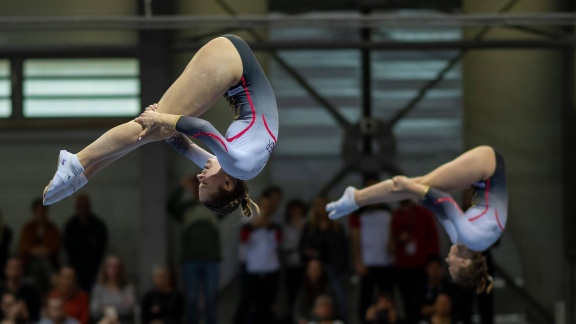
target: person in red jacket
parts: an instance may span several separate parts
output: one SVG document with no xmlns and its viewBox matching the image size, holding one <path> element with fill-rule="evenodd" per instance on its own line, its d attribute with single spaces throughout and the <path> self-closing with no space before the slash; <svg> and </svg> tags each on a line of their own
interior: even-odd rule
<svg viewBox="0 0 576 324">
<path fill-rule="evenodd" d="M 429 210 L 410 200 L 401 202 L 399 207 L 393 212 L 391 228 L 391 249 L 395 257 L 395 269 L 396 281 L 403 301 L 407 323 L 417 322 L 422 304 L 422 298 L 426 283 L 425 266 L 428 258 L 432 255 L 439 255 L 439 242 L 437 229 L 433 215 Z"/>
<path fill-rule="evenodd" d="M 49 294 L 49 298 L 60 298 L 64 303 L 64 309 L 67 316 L 77 319 L 81 324 L 87 324 L 89 320 L 89 299 L 88 294 L 77 287 L 76 278 L 76 271 L 70 267 L 63 267 L 59 273 L 56 286 Z"/>
</svg>

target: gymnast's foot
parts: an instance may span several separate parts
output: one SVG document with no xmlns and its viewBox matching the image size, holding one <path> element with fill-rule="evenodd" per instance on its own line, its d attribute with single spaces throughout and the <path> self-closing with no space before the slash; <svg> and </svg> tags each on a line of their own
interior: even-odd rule
<svg viewBox="0 0 576 324">
<path fill-rule="evenodd" d="M 404 192 L 413 194 L 412 200 L 413 199 L 417 201 L 423 199 L 428 192 L 429 186 L 423 185 L 415 182 L 405 176 L 396 176 L 392 178 L 392 179 L 396 187 L 391 191 L 398 192 Z"/>
<path fill-rule="evenodd" d="M 82 187 L 88 183 L 88 181 L 84 174 L 80 174 L 80 175 L 76 177 L 63 189 L 57 192 L 50 197 L 43 200 L 43 204 L 47 206 L 55 203 L 71 195 Z"/>
<path fill-rule="evenodd" d="M 64 189 L 75 180 L 74 179 L 83 174 L 84 170 L 79 161 L 76 155 L 61 149 L 58 160 L 57 171 L 53 178 L 45 189 L 43 194 L 44 204 L 50 198 L 60 191 Z M 83 181 L 79 181 L 78 184 Z"/>
<path fill-rule="evenodd" d="M 350 186 L 345 189 L 343 196 L 338 200 L 334 202 L 329 203 L 326 207 L 326 211 L 329 212 L 329 218 L 336 219 L 349 214 L 358 209 L 359 207 L 355 200 L 354 195 L 356 191 L 355 187 Z"/>
</svg>

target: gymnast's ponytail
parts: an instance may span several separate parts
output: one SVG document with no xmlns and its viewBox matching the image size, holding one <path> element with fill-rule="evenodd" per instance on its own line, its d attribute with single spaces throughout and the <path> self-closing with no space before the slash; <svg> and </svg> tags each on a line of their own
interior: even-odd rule
<svg viewBox="0 0 576 324">
<path fill-rule="evenodd" d="M 234 186 L 232 190 L 227 190 L 223 187 L 214 195 L 207 200 L 200 201 L 206 208 L 220 215 L 226 215 L 232 213 L 240 206 L 242 210 L 243 215 L 247 217 L 252 217 L 253 206 L 258 215 L 260 211 L 258 205 L 249 198 L 249 189 L 245 181 L 233 178 Z"/>
<path fill-rule="evenodd" d="M 454 280 L 456 284 L 466 287 L 471 287 L 475 289 L 476 294 L 486 293 L 489 294 L 493 287 L 494 283 L 493 278 L 489 275 L 485 257 L 480 253 L 476 253 L 467 267 L 461 268 Z"/>
</svg>

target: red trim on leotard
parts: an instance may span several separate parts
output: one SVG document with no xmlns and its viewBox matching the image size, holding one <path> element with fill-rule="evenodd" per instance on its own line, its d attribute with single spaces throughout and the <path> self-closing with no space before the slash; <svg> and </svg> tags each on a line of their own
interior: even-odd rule
<svg viewBox="0 0 576 324">
<path fill-rule="evenodd" d="M 490 182 L 490 178 L 488 178 L 486 182 L 485 198 L 486 204 L 485 208 L 481 213 L 476 216 L 469 218 L 469 221 L 474 221 L 478 219 L 484 215 L 485 214 L 486 214 L 489 209 L 489 198 Z"/>
<path fill-rule="evenodd" d="M 251 108 L 252 116 L 252 120 L 250 124 L 243 130 L 234 136 L 230 138 L 226 138 L 229 143 L 238 138 L 248 131 L 253 125 L 255 121 L 256 117 L 255 108 L 252 101 L 250 94 L 247 87 L 245 78 L 243 76 L 241 79 L 243 88 L 248 99 Z"/>
<path fill-rule="evenodd" d="M 262 115 L 263 122 L 265 127 L 269 134 L 272 138 L 275 143 L 277 141 L 275 137 L 269 128 L 264 115 Z"/>
<path fill-rule="evenodd" d="M 498 212 L 495 208 L 495 216 L 497 223 L 501 230 L 504 230 L 504 228 L 501 223 L 498 215 Z"/>
<path fill-rule="evenodd" d="M 206 136 L 211 137 L 219 141 L 223 146 L 227 153 L 228 153 L 227 147 L 225 143 L 216 135 L 211 133 L 205 132 L 199 132 L 201 133 L 197 133 L 192 136 L 194 138 L 196 138 L 200 136 Z"/>
<path fill-rule="evenodd" d="M 462 215 L 463 213 L 459 206 L 452 198 L 444 197 L 445 198 L 441 198 L 435 201 L 434 203 L 437 204 L 444 202 L 449 202 L 453 204 L 460 213 Z"/>
</svg>

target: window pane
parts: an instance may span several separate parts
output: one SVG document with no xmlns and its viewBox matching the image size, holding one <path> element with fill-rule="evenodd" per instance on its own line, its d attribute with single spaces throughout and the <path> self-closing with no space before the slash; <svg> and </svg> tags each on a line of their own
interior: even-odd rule
<svg viewBox="0 0 576 324">
<path fill-rule="evenodd" d="M 24 115 L 28 117 L 87 117 L 136 116 L 140 111 L 140 103 L 139 98 L 113 99 L 105 99 L 107 98 L 95 99 L 91 98 L 87 99 L 53 99 L 48 98 L 44 99 L 24 99 Z"/>
<path fill-rule="evenodd" d="M 12 112 L 11 105 L 11 99 L 10 101 L 11 93 L 10 66 L 10 60 L 0 60 L 0 118 L 5 118 L 10 116 Z"/>
<path fill-rule="evenodd" d="M 134 59 L 44 59 L 40 60 L 27 60 L 24 64 L 24 75 L 30 77 L 61 76 L 79 76 L 83 77 L 90 76 L 128 76 L 137 77 L 139 74 L 138 60 Z"/>
<path fill-rule="evenodd" d="M 139 85 L 137 79 L 125 80 L 104 79 L 68 80 L 44 79 L 42 80 L 30 80 L 25 83 L 24 88 L 24 95 L 28 97 L 35 96 L 48 96 L 52 97 L 63 96 L 99 96 L 122 95 L 135 97 L 139 95 Z"/>
<path fill-rule="evenodd" d="M 10 116 L 11 114 L 11 109 L 10 100 L 4 99 L 0 99 L 0 118 L 5 118 Z"/>
<path fill-rule="evenodd" d="M 24 93 L 23 112 L 25 117 L 95 117 L 118 116 L 135 116 L 140 110 L 139 66 L 137 59 L 31 59 L 24 62 L 24 80 L 23 89 Z"/>
<path fill-rule="evenodd" d="M 7 78 L 10 76 L 10 70 L 9 61 L 7 60 L 0 60 L 0 79 Z"/>
</svg>

